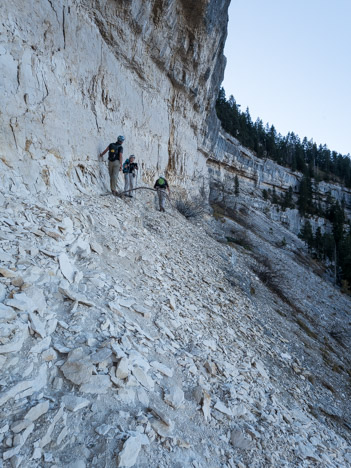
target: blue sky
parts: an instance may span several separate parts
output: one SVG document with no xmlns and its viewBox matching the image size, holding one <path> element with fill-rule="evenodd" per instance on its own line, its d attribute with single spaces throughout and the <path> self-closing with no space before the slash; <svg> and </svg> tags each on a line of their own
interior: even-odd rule
<svg viewBox="0 0 351 468">
<path fill-rule="evenodd" d="M 302 138 L 306 136 L 321 144 L 326 143 L 329 149 L 345 154 L 351 153 L 351 0 L 232 0 L 229 10 L 229 26 L 225 52 L 227 63 L 223 84 L 227 97 L 232 93 L 243 111 L 249 106 L 251 116 L 254 122 L 258 116 L 266 123 L 274 124 L 278 132 L 284 135 L 290 131 L 294 131 Z"/>
</svg>

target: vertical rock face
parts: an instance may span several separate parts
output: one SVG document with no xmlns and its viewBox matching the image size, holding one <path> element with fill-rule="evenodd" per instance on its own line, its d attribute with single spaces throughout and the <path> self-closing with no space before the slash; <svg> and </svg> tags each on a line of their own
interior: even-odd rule
<svg viewBox="0 0 351 468">
<path fill-rule="evenodd" d="M 53 191 L 63 197 L 69 194 L 73 183 L 79 186 L 83 179 L 93 183 L 106 176 L 105 166 L 97 161 L 97 154 L 120 134 L 126 135 L 125 154 L 135 153 L 142 164 L 144 179 L 149 181 L 157 172 L 166 171 L 170 178 L 178 183 L 207 172 L 203 153 L 206 130 L 206 120 L 210 117 L 225 64 L 223 49 L 226 33 L 228 0 L 157 0 L 146 2 L 139 0 L 79 0 L 39 1 L 27 3 L 16 0 L 1 4 L 1 31 L 0 60 L 2 105 L 1 110 L 1 182 L 8 187 L 24 187 L 35 192 Z"/>
<path fill-rule="evenodd" d="M 297 202 L 300 182 L 303 175 L 279 164 L 270 159 L 260 159 L 254 153 L 240 144 L 238 140 L 228 134 L 223 129 L 216 133 L 216 138 L 207 139 L 215 144 L 209 155 L 207 162 L 209 174 L 210 199 L 211 203 L 218 203 L 229 209 L 235 206 L 237 199 L 235 193 L 235 175 L 239 177 L 240 191 L 247 204 L 269 215 L 270 219 L 281 222 L 293 232 L 298 235 L 306 218 L 299 216 L 298 209 L 279 210 L 263 200 L 262 191 L 275 189 L 278 196 L 284 196 L 291 186 L 293 193 L 294 201 Z M 322 182 L 314 186 L 313 197 L 321 203 L 325 205 L 329 195 L 334 199 L 344 203 L 345 214 L 351 218 L 351 190 L 338 184 Z M 327 231 L 331 226 L 323 219 L 316 216 L 310 219 L 313 228 L 327 226 Z"/>
</svg>

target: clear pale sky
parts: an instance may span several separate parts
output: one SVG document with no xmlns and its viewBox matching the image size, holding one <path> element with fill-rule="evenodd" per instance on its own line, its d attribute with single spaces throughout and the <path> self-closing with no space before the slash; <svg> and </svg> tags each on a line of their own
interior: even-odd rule
<svg viewBox="0 0 351 468">
<path fill-rule="evenodd" d="M 275 126 L 276 130 L 284 135 L 291 131 L 297 133 L 301 139 L 305 136 L 319 144 L 326 143 L 329 148 L 345 155 L 351 152 L 351 0 L 232 0 L 229 10 L 228 36 L 225 51 L 227 65 L 223 84 L 227 98 L 232 93 L 243 111 L 248 107 L 253 121 L 258 117 Z"/>
</svg>

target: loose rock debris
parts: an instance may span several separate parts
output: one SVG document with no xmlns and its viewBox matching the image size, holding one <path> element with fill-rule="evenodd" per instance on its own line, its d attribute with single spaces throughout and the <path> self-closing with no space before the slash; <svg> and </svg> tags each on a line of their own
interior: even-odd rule
<svg viewBox="0 0 351 468">
<path fill-rule="evenodd" d="M 211 238 L 201 224 L 192 224 L 176 213 L 166 214 L 161 218 L 147 198 L 141 198 L 127 209 L 123 200 L 94 197 L 43 206 L 35 200 L 24 201 L 7 194 L 1 207 L 0 274 L 0 363 L 1 373 L 0 412 L 0 451 L 4 467 L 83 467 L 182 466 L 217 467 L 316 466 L 345 467 L 351 464 L 351 449 L 342 437 L 307 412 L 302 390 L 293 406 L 289 405 L 264 363 L 271 343 L 253 329 L 249 313 L 252 305 L 247 297 L 229 283 L 225 275 L 230 249 Z M 255 337 L 257 346 L 244 340 L 248 333 Z M 278 357 L 288 363 L 293 360 L 290 355 L 285 359 L 283 347 Z"/>
</svg>

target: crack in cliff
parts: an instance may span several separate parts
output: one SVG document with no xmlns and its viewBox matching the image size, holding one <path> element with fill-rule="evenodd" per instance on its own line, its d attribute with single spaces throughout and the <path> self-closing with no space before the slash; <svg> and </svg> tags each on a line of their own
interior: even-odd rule
<svg viewBox="0 0 351 468">
<path fill-rule="evenodd" d="M 59 24 L 59 22 L 58 16 L 57 12 L 53 6 L 52 1 L 50 0 L 48 0 L 48 2 L 50 5 L 55 14 L 56 18 Z"/>
<path fill-rule="evenodd" d="M 21 66 L 20 62 L 18 62 L 17 67 L 17 86 L 16 93 L 18 92 L 20 85 L 20 72 Z"/>
<path fill-rule="evenodd" d="M 65 24 L 65 6 L 63 6 L 62 19 L 62 26 L 63 36 L 64 46 L 64 50 L 66 47 L 66 41 Z"/>
<path fill-rule="evenodd" d="M 9 124 L 11 129 L 15 144 L 17 151 L 18 149 L 17 141 L 14 129 L 12 123 L 12 119 L 10 119 L 10 123 Z M 17 125 L 17 119 L 15 119 L 16 123 Z"/>
<path fill-rule="evenodd" d="M 176 157 L 173 151 L 175 129 L 175 125 L 174 116 L 176 96 L 174 95 L 173 95 L 170 107 L 169 115 L 170 117 L 169 128 L 168 151 L 168 161 L 166 169 L 166 175 L 169 176 L 169 174 L 175 171 L 176 167 Z"/>
</svg>

